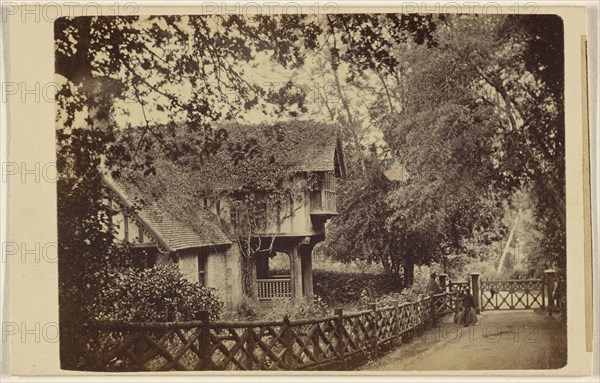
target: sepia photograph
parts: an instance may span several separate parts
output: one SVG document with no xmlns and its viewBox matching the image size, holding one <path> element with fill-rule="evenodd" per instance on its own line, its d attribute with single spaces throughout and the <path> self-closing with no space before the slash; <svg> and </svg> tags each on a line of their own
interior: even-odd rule
<svg viewBox="0 0 600 383">
<path fill-rule="evenodd" d="M 567 364 L 567 236 L 565 148 L 565 51 L 563 18 L 553 14 L 325 12 L 271 14 L 176 14 L 60 17 L 54 21 L 56 190 L 60 369 L 67 371 L 171 373 L 175 371 L 346 371 L 403 373 L 408 371 L 559 370 Z"/>
</svg>

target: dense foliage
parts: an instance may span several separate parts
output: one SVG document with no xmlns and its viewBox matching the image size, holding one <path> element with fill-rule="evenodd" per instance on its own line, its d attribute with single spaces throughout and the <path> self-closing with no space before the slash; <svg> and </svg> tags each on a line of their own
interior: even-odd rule
<svg viewBox="0 0 600 383">
<path fill-rule="evenodd" d="M 448 268 L 453 263 L 471 263 L 465 256 L 475 256 L 477 261 L 498 262 L 500 257 L 493 254 L 491 246 L 506 241 L 511 224 L 503 216 L 525 208 L 515 194 L 525 193 L 536 219 L 530 230 L 536 233 L 537 246 L 529 246 L 538 258 L 536 268 L 556 266 L 565 276 L 564 135 L 562 21 L 554 16 L 523 17 L 519 16 L 446 15 L 435 19 L 434 45 L 397 45 L 394 51 L 406 59 L 392 77 L 385 71 L 374 71 L 375 79 L 383 77 L 379 84 L 366 77 L 349 84 L 340 94 L 350 106 L 364 104 L 363 123 L 376 126 L 383 132 L 384 143 L 374 148 L 366 163 L 375 158 L 384 166 L 401 164 L 402 177 L 386 177 L 397 181 L 391 185 L 371 171 L 378 166 L 371 166 L 353 182 L 346 182 L 340 208 L 342 214 L 334 221 L 328 247 L 333 256 L 350 261 L 354 256 L 368 259 L 401 259 L 406 283 L 411 283 L 410 263 L 426 263 L 437 260 Z M 346 213 L 364 197 L 376 214 L 362 210 L 360 214 Z M 370 240 L 363 233 L 367 230 L 377 230 L 387 241 Z M 361 96 L 372 89 L 383 89 L 370 98 Z M 359 238 L 359 243 L 349 243 L 346 239 Z M 397 274 L 397 267 L 385 268 Z M 356 99 L 348 95 L 352 91 L 357 94 Z"/>
<path fill-rule="evenodd" d="M 401 281 L 389 274 L 379 274 L 357 273 L 341 272 L 318 270 L 314 270 L 313 275 L 314 290 L 315 294 L 323 300 L 323 302 L 332 307 L 343 305 L 375 302 L 376 298 L 392 293 L 398 293 L 402 290 L 404 286 Z"/>
<path fill-rule="evenodd" d="M 556 16 L 333 14 L 321 18 L 308 15 L 101 17 L 60 18 L 55 24 L 56 72 L 62 85 L 57 95 L 57 125 L 59 265 L 61 320 L 74 321 L 89 319 L 90 313 L 82 309 L 115 280 L 108 270 L 130 268 L 129 249 L 116 247 L 108 229 L 99 169 L 101 164 L 114 171 L 128 169 L 149 177 L 158 171 L 157 149 L 177 167 L 184 161 L 197 169 L 223 153 L 253 181 L 242 178 L 242 188 L 284 194 L 293 189 L 282 184 L 291 175 L 278 167 L 259 139 L 279 140 L 278 129 L 266 129 L 258 139 L 250 137 L 234 144 L 223 129 L 214 129 L 215 122 L 242 119 L 252 112 L 272 119 L 297 118 L 329 119 L 339 125 L 346 150 L 351 178 L 338 190 L 340 215 L 333 221 L 325 248 L 330 256 L 346 261 L 360 258 L 381 264 L 392 276 L 403 276 L 405 286 L 414 283 L 413 265 L 438 261 L 448 267 L 463 254 L 478 257 L 476 249 L 505 239 L 509 228 L 503 221 L 507 201 L 516 212 L 520 207 L 514 193 L 527 193 L 535 219 L 535 260 L 538 266 L 558 267 L 563 293 L 566 285 L 564 130 L 563 22 Z M 116 117 L 131 114 L 132 103 L 142 125 L 139 134 L 123 141 Z M 324 81 L 317 91 L 319 108 L 307 103 L 310 93 L 290 82 L 309 71 L 308 84 Z M 276 83 L 252 73 L 259 65 L 289 75 L 289 81 Z M 389 166 L 401 166 L 403 177 L 389 177 Z M 240 193 L 240 206 L 247 206 L 253 193 Z M 186 128 L 182 131 L 173 129 L 164 121 Z M 190 195 L 201 192 L 200 187 L 188 191 Z"/>
<path fill-rule="evenodd" d="M 115 320 L 127 322 L 155 322 L 195 320 L 200 320 L 200 311 L 208 311 L 210 320 L 220 319 L 224 305 L 215 295 L 214 289 L 200 286 L 183 278 L 176 265 L 157 265 L 149 269 L 124 268 L 109 270 L 110 279 L 97 298 L 93 303 L 87 306 L 90 317 L 94 316 L 94 320 Z"/>
<path fill-rule="evenodd" d="M 222 146 L 226 138 L 222 131 L 211 129 L 212 122 L 234 119 L 251 109 L 273 116 L 297 116 L 306 111 L 305 94 L 287 83 L 279 84 L 251 79 L 256 61 L 278 68 L 296 70 L 303 66 L 308 52 L 318 52 L 334 33 L 336 37 L 335 50 L 338 62 L 347 61 L 358 71 L 379 65 L 380 61 L 392 68 L 396 60 L 389 54 L 394 42 L 428 41 L 428 31 L 433 28 L 430 16 L 404 15 L 329 15 L 326 19 L 307 15 L 242 16 L 238 15 L 119 17 L 62 17 L 55 22 L 55 70 L 60 86 L 57 96 L 58 211 L 61 320 L 76 321 L 87 319 L 80 310 L 110 279 L 95 272 L 111 265 L 122 266 L 121 249 L 115 248 L 111 233 L 106 230 L 108 216 L 103 205 L 100 169 L 101 164 L 114 171 L 140 168 L 147 176 L 155 171 L 155 158 L 147 147 L 158 144 L 165 155 L 174 160 L 198 152 L 201 157 L 209 158 Z M 117 125 L 116 116 L 140 115 L 143 127 L 132 152 L 116 139 L 122 127 Z M 163 125 L 154 124 L 158 121 L 181 123 L 194 136 L 187 141 Z M 249 142 L 231 150 L 232 158 L 252 156 L 257 146 Z M 389 25 L 395 26 L 393 35 L 387 32 Z M 132 114 L 131 105 L 137 106 Z"/>
</svg>

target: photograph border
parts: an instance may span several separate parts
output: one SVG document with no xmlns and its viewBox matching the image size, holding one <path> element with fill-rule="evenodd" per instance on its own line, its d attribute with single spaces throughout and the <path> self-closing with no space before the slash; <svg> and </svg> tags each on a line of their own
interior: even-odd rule
<svg viewBox="0 0 600 383">
<path fill-rule="evenodd" d="M 593 146 L 586 160 L 586 133 L 598 133 L 593 117 L 587 127 L 585 85 L 584 46 L 582 36 L 586 34 L 586 7 L 548 7 L 542 6 L 539 12 L 557 14 L 564 19 L 565 55 L 565 87 L 567 239 L 567 254 L 582 254 L 582 258 L 568 257 L 568 365 L 560 370 L 525 370 L 445 371 L 442 375 L 455 376 L 581 376 L 589 374 L 592 366 L 592 327 L 597 325 L 591 316 L 594 311 L 597 319 L 598 307 L 590 307 L 593 303 L 591 286 L 593 271 L 589 266 L 598 258 L 592 256 L 594 231 L 590 224 L 597 221 L 597 213 L 587 214 L 588 206 L 597 206 L 597 173 L 587 179 L 587 170 L 597 168 L 597 147 Z M 54 107 L 53 102 L 22 102 L 14 97 L 8 103 L 6 142 L 8 146 L 5 163 L 26 164 L 23 169 L 40 169 L 35 181 L 23 182 L 13 179 L 3 183 L 7 196 L 8 227 L 2 226 L 8 242 L 29 243 L 33 237 L 36 243 L 56 243 L 56 207 L 55 168 Z M 96 374 L 59 370 L 58 341 L 49 341 L 54 328 L 48 325 L 58 323 L 58 285 L 56 263 L 42 262 L 37 263 L 3 262 L 3 323 L 24 324 L 23 330 L 38 333 L 25 336 L 39 341 L 21 342 L 20 335 L 3 343 L 2 360 L 10 363 L 10 374 L 14 376 L 66 375 L 79 376 Z M 9 33 L 3 35 L 4 49 L 11 54 L 4 69 L 7 82 L 22 84 L 52 84 L 54 80 L 53 22 L 48 16 L 50 10 L 41 8 L 30 13 L 17 2 L 18 8 L 2 25 L 4 33 L 7 24 Z M 325 371 L 317 372 L 210 372 L 199 373 L 151 374 L 186 378 L 261 376 L 275 377 L 328 375 L 349 378 L 359 376 L 439 376 L 440 372 L 433 371 L 363 372 Z M 175 6 L 158 6 L 154 3 L 128 2 L 136 5 L 138 14 L 169 13 L 206 13 L 207 7 Z M 432 7 L 413 10 L 406 5 L 391 7 L 388 2 L 358 6 L 345 2 L 337 11 L 350 12 L 372 11 L 377 6 L 377 12 L 435 11 Z M 124 12 L 129 9 L 111 5 L 99 7 L 73 7 L 68 12 L 108 12 Z M 473 11 L 491 12 L 491 8 L 472 7 Z M 306 12 L 315 12 L 315 8 L 305 5 Z M 514 8 L 502 7 L 501 11 L 514 12 Z M 591 138 L 591 145 L 597 144 L 597 136 Z M 286 8 L 268 7 L 275 12 Z M 591 102 L 589 112 L 596 117 L 593 108 Z M 127 374 L 127 376 L 148 376 L 144 374 Z M 327 10 L 319 5 L 316 11 Z M 533 2 L 522 2 L 524 6 Z"/>
</svg>

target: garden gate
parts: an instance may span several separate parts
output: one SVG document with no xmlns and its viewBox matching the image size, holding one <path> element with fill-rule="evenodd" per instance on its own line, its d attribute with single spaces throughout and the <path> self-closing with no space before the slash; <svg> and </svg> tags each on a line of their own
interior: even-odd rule
<svg viewBox="0 0 600 383">
<path fill-rule="evenodd" d="M 448 274 L 440 274 L 440 283 L 443 291 L 454 292 L 459 292 L 468 290 L 473 294 L 475 306 L 478 312 L 485 310 L 514 310 L 537 309 L 548 311 L 551 316 L 554 307 L 555 271 L 550 269 L 544 272 L 544 278 L 538 279 L 522 279 L 498 281 L 479 281 L 480 273 L 471 273 L 468 281 L 448 281 Z"/>
<path fill-rule="evenodd" d="M 526 280 L 485 281 L 480 283 L 481 295 L 481 310 L 507 310 L 530 309 L 545 309 L 545 283 L 540 279 L 530 279 Z"/>
</svg>

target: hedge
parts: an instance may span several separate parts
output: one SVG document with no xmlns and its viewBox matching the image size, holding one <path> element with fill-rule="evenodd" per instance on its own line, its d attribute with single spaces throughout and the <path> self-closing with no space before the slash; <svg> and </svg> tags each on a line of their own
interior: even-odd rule
<svg viewBox="0 0 600 383">
<path fill-rule="evenodd" d="M 361 297 L 367 297 L 371 299 L 375 299 L 384 295 L 394 293 L 399 293 L 404 287 L 401 278 L 387 274 L 371 274 L 344 272 L 317 270 L 313 270 L 313 285 L 314 293 L 322 299 L 328 305 L 333 305 L 352 304 L 360 301 Z"/>
</svg>

